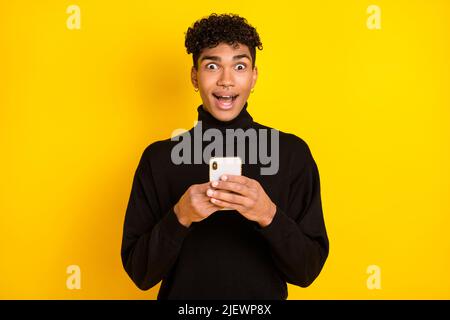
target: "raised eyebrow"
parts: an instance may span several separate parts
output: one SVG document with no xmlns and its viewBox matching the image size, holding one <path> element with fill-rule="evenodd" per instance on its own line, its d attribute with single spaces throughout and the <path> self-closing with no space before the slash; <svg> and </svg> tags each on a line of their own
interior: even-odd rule
<svg viewBox="0 0 450 320">
<path fill-rule="evenodd" d="M 251 61 L 251 58 L 246 54 L 239 54 L 241 55 L 237 55 L 233 57 L 233 60 L 237 60 L 241 59 L 246 58 Z"/>
<path fill-rule="evenodd" d="M 204 60 L 221 61 L 221 58 L 218 56 L 203 56 L 200 60 L 200 62 L 204 61 Z M 241 54 L 239 55 L 233 56 L 233 60 L 239 60 L 245 58 L 246 58 L 251 61 L 251 58 L 246 54 Z"/>
<path fill-rule="evenodd" d="M 221 58 L 217 56 L 203 56 L 200 60 L 200 62 L 204 60 L 210 60 L 217 61 L 221 61 Z"/>
</svg>

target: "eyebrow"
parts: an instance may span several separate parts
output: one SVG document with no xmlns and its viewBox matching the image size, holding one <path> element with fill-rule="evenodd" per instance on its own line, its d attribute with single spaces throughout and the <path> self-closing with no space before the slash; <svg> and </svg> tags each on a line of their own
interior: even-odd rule
<svg viewBox="0 0 450 320">
<path fill-rule="evenodd" d="M 217 61 L 221 61 L 221 58 L 218 56 L 203 56 L 200 60 L 200 62 L 204 60 L 210 60 Z M 238 60 L 244 58 L 246 58 L 251 61 L 251 58 L 246 54 L 241 54 L 239 55 L 233 56 L 233 60 Z"/>
</svg>

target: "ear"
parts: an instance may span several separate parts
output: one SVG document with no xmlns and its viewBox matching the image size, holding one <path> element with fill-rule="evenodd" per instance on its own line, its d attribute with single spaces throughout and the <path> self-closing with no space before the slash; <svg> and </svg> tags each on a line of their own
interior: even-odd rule
<svg viewBox="0 0 450 320">
<path fill-rule="evenodd" d="M 194 87 L 197 88 L 198 88 L 198 86 L 197 71 L 194 66 L 192 66 L 191 71 L 191 81 Z"/>
<path fill-rule="evenodd" d="M 253 72 L 252 77 L 252 83 L 251 88 L 255 88 L 253 87 L 257 84 L 256 83 L 258 76 L 258 71 L 257 66 L 255 66 L 252 72 Z"/>
</svg>

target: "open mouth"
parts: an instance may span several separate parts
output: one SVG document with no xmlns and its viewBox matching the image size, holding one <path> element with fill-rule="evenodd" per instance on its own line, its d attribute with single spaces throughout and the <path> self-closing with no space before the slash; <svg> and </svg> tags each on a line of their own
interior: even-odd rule
<svg viewBox="0 0 450 320">
<path fill-rule="evenodd" d="M 222 109 L 228 109 L 232 107 L 233 103 L 236 99 L 239 96 L 237 95 L 226 95 L 228 96 L 222 95 L 218 95 L 213 93 L 213 95 L 218 103 L 218 107 Z"/>
</svg>

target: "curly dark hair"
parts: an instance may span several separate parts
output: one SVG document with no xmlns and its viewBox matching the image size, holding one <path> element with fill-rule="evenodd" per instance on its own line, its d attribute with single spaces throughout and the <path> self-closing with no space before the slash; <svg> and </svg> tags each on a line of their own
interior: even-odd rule
<svg viewBox="0 0 450 320">
<path fill-rule="evenodd" d="M 252 59 L 252 66 L 254 69 L 256 57 L 256 48 L 262 51 L 263 47 L 258 34 L 255 28 L 248 24 L 246 19 L 234 14 L 220 14 L 212 13 L 209 17 L 196 21 L 193 26 L 188 28 L 185 39 L 185 45 L 188 54 L 192 53 L 194 67 L 198 70 L 198 59 L 201 53 L 204 48 L 213 48 L 223 42 L 236 47 L 238 43 L 246 45 L 249 49 Z"/>
</svg>

